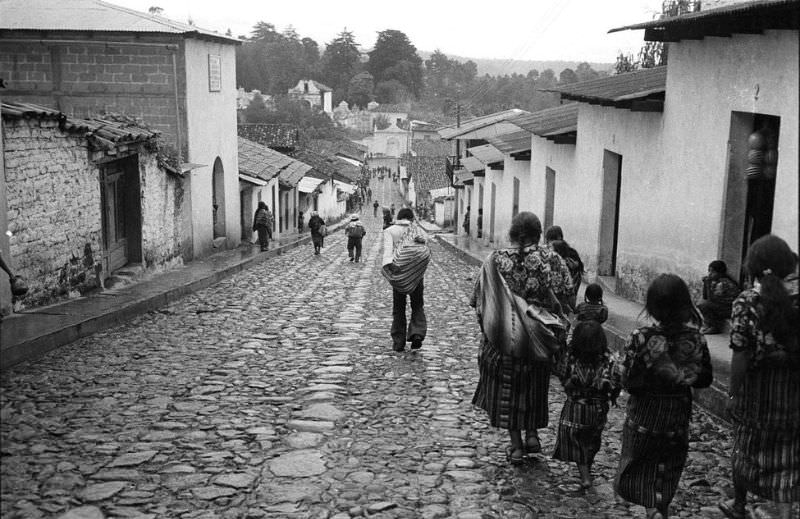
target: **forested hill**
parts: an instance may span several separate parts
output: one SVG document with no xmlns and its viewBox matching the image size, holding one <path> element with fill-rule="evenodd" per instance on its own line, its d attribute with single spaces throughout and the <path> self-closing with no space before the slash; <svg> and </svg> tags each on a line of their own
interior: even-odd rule
<svg viewBox="0 0 800 519">
<path fill-rule="evenodd" d="M 567 68 L 575 70 L 580 62 L 576 61 L 551 61 L 517 60 L 502 58 L 473 58 L 447 54 L 450 59 L 462 62 L 473 61 L 477 66 L 478 77 L 487 74 L 494 76 L 510 75 L 515 73 L 525 75 L 531 70 L 537 70 L 541 72 L 547 69 L 551 69 L 557 73 Z M 595 70 L 599 72 L 605 71 L 611 73 L 614 67 L 614 63 L 596 63 L 590 62 L 589 65 Z M 417 51 L 423 60 L 428 60 L 434 51 Z"/>
</svg>

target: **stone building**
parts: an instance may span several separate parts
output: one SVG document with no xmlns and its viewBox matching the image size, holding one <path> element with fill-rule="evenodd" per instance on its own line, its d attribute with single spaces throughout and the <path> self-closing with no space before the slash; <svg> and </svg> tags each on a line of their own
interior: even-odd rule
<svg viewBox="0 0 800 519">
<path fill-rule="evenodd" d="M 59 111 L 31 104 L 2 103 L 3 160 L 7 211 L 2 216 L 4 227 L 8 216 L 10 262 L 16 273 L 26 277 L 30 291 L 19 303 L 28 307 L 48 303 L 60 297 L 87 292 L 102 286 L 121 268 L 141 270 L 181 262 L 183 185 L 181 178 L 160 167 L 157 149 L 157 133 L 126 118 L 82 119 L 67 117 Z M 1 308 L 8 310 L 8 300 L 3 298 Z"/>
<path fill-rule="evenodd" d="M 317 107 L 325 113 L 332 117 L 333 112 L 332 101 L 332 94 L 333 90 L 329 87 L 317 81 L 308 79 L 304 79 L 299 81 L 296 86 L 288 90 L 288 95 L 292 98 L 304 101 L 311 107 Z"/>
<path fill-rule="evenodd" d="M 184 198 L 181 249 L 185 261 L 210 253 L 216 248 L 237 246 L 240 239 L 236 120 L 235 51 L 239 41 L 198 27 L 118 6 L 98 0 L 72 0 L 68 2 L 52 2 L 48 0 L 4 0 L 0 20 L 0 74 L 8 85 L 3 95 L 6 101 L 37 103 L 76 117 L 92 117 L 97 114 L 112 113 L 134 116 L 159 132 L 174 150 L 176 169 L 183 177 Z"/>
</svg>

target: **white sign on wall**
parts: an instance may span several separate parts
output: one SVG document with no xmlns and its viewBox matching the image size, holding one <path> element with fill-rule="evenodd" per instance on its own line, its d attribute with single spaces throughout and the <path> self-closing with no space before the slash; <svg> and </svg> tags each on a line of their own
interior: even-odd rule
<svg viewBox="0 0 800 519">
<path fill-rule="evenodd" d="M 221 91 L 221 56 L 209 54 L 208 59 L 209 91 L 212 92 L 217 92 Z"/>
</svg>

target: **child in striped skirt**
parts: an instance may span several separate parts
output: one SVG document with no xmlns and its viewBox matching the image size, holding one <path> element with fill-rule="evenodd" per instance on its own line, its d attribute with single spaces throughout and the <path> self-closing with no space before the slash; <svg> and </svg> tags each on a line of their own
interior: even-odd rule
<svg viewBox="0 0 800 519">
<path fill-rule="evenodd" d="M 609 352 L 605 333 L 600 323 L 593 321 L 581 321 L 574 330 L 569 348 L 560 360 L 557 372 L 567 396 L 561 415 L 553 458 L 576 463 L 580 474 L 582 488 L 588 488 L 592 485 L 591 470 L 592 464 L 601 444 L 601 435 L 605 425 L 610 403 L 615 403 L 621 389 L 617 370 Z"/>
</svg>

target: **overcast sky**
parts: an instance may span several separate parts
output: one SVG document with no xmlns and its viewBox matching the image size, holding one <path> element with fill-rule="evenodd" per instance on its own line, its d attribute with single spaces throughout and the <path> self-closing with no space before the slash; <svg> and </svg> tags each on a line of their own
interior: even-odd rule
<svg viewBox="0 0 800 519">
<path fill-rule="evenodd" d="M 345 28 L 353 32 L 362 49 L 372 48 L 378 31 L 389 29 L 402 30 L 419 50 L 432 51 L 438 48 L 448 55 L 481 58 L 613 62 L 619 50 L 636 53 L 643 42 L 643 30 L 606 34 L 610 28 L 651 20 L 660 10 L 661 0 L 493 0 L 489 1 L 409 0 L 394 2 L 378 0 L 107 0 L 113 3 L 146 12 L 150 6 L 162 7 L 164 16 L 181 21 L 191 18 L 197 26 L 223 33 L 230 29 L 234 36 L 248 35 L 256 21 L 273 23 L 279 31 L 292 25 L 301 37 L 311 37 L 322 46 Z"/>
</svg>

